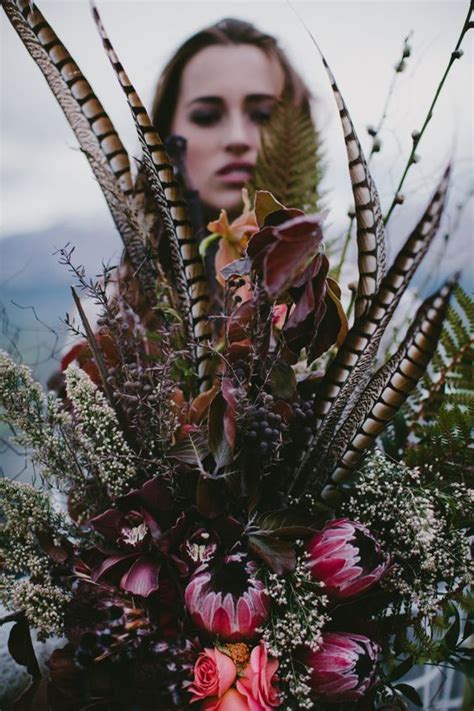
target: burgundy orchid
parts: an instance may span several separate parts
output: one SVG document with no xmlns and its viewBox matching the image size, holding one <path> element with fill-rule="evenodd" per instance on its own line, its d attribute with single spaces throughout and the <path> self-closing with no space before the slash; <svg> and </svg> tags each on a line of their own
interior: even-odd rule
<svg viewBox="0 0 474 711">
<path fill-rule="evenodd" d="M 264 584 L 255 577 L 256 565 L 243 554 L 237 553 L 226 556 L 214 567 L 203 566 L 196 571 L 185 591 L 185 600 L 186 606 L 195 624 L 200 628 L 227 641 L 251 640 L 256 634 L 258 628 L 268 616 L 270 603 Z"/>
<path fill-rule="evenodd" d="M 162 480 L 156 478 L 146 482 L 140 490 L 135 490 L 117 502 L 118 509 L 109 509 L 91 520 L 91 526 L 117 549 L 112 552 L 106 551 L 104 559 L 92 572 L 92 579 L 97 582 L 106 579 L 119 578 L 119 588 L 133 594 L 147 597 L 159 589 L 159 577 L 161 566 L 160 556 L 154 551 L 154 543 L 158 542 L 162 536 L 163 528 L 167 528 L 167 513 L 171 507 L 171 498 L 170 491 Z"/>
<path fill-rule="evenodd" d="M 273 211 L 267 215 L 262 228 L 250 240 L 247 250 L 252 270 L 260 276 L 265 290 L 271 299 L 277 299 L 287 292 L 294 304 L 283 330 L 288 351 L 287 358 L 292 362 L 296 361 L 302 348 L 307 347 L 309 364 L 336 341 L 340 341 L 347 331 L 347 321 L 339 300 L 340 292 L 336 283 L 327 277 L 329 265 L 327 258 L 322 252 L 322 242 L 323 236 L 321 226 L 323 216 L 319 214 L 309 216 L 295 209 Z"/>
<path fill-rule="evenodd" d="M 344 599 L 361 593 L 367 590 L 377 583 L 387 571 L 390 561 L 368 529 L 363 524 L 343 518 L 329 521 L 321 531 L 315 534 L 307 544 L 307 551 L 309 555 L 307 566 L 313 578 L 324 583 L 326 593 L 340 599 Z"/>
<path fill-rule="evenodd" d="M 380 652 L 379 645 L 362 635 L 343 633 L 325 633 L 322 643 L 316 652 L 308 652 L 305 662 L 311 671 L 311 686 L 315 694 L 330 702 L 337 702 L 354 701 L 364 696 L 373 683 L 376 670 L 377 658 Z"/>
</svg>

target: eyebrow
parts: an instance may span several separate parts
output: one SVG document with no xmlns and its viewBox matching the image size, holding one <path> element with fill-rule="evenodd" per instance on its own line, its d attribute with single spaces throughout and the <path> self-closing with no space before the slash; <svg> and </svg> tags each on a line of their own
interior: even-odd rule
<svg viewBox="0 0 474 711">
<path fill-rule="evenodd" d="M 194 99 L 187 103 L 188 107 L 196 103 L 206 103 L 216 105 L 224 103 L 222 97 L 216 96 L 202 96 Z M 245 96 L 245 101 L 252 103 L 260 101 L 267 100 L 277 101 L 277 97 L 271 94 L 257 93 L 259 94 L 250 94 Z"/>
</svg>

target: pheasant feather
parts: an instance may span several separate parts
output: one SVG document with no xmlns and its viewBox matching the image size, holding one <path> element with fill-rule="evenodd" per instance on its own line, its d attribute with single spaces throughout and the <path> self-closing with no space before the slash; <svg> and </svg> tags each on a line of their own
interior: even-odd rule
<svg viewBox="0 0 474 711">
<path fill-rule="evenodd" d="M 333 482 L 340 483 L 355 469 L 377 436 L 398 411 L 425 372 L 432 357 L 436 350 L 446 316 L 450 298 L 457 282 L 457 275 L 421 305 L 405 338 L 392 358 L 375 375 L 334 439 L 327 457 L 327 462 L 336 461 L 331 477 Z"/>
<path fill-rule="evenodd" d="M 326 416 L 323 426 L 324 430 L 318 434 L 318 446 L 325 442 L 330 432 L 332 437 L 336 423 L 349 401 L 348 395 L 352 398 L 362 391 L 370 376 L 370 364 L 375 356 L 387 325 L 417 268 L 424 257 L 437 232 L 445 203 L 449 181 L 450 170 L 448 166 L 422 217 L 402 247 L 376 293 L 366 316 L 355 322 L 330 366 L 318 391 L 318 401 L 315 414 L 320 421 Z"/>
<path fill-rule="evenodd" d="M 156 301 L 156 280 L 159 270 L 147 257 L 146 238 L 132 197 L 133 186 L 128 155 L 112 123 L 91 87 L 65 47 L 36 6 L 27 0 L 5 0 L 2 5 L 9 20 L 32 57 L 42 72 L 73 130 L 81 147 L 91 166 L 105 197 L 113 218 L 136 273 L 149 302 L 154 305 Z"/>
<path fill-rule="evenodd" d="M 195 358 L 201 391 L 207 389 L 211 383 L 211 371 L 210 352 L 208 344 L 211 338 L 210 326 L 207 317 L 209 300 L 204 268 L 186 209 L 186 204 L 180 193 L 180 188 L 174 173 L 172 165 L 159 136 L 155 130 L 143 105 L 122 66 L 104 29 L 97 9 L 93 6 L 93 14 L 107 54 L 125 94 L 132 113 L 143 150 L 144 167 L 170 247 L 173 262 L 174 278 L 182 315 L 189 343 L 195 343 Z"/>
<path fill-rule="evenodd" d="M 350 175 L 355 204 L 357 233 L 359 280 L 355 305 L 355 319 L 362 317 L 369 307 L 373 296 L 378 289 L 385 271 L 386 256 L 385 247 L 385 233 L 382 213 L 378 193 L 369 171 L 365 157 L 347 108 L 330 69 L 323 55 L 321 54 L 323 63 L 328 74 L 339 112 L 344 135 Z"/>
<path fill-rule="evenodd" d="M 444 207 L 449 183 L 450 169 L 448 166 L 422 217 L 399 252 L 375 295 L 365 316 L 355 321 L 319 386 L 317 401 L 315 407 L 315 423 L 319 428 L 305 452 L 291 488 L 297 488 L 314 469 L 316 464 L 328 449 L 347 412 L 351 409 L 371 377 L 372 367 L 382 337 L 389 321 L 417 268 L 424 257 L 437 232 Z"/>
</svg>

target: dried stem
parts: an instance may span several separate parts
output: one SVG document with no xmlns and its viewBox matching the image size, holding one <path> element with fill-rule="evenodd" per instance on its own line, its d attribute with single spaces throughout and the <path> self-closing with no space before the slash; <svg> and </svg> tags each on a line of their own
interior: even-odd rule
<svg viewBox="0 0 474 711">
<path fill-rule="evenodd" d="M 411 151 L 404 170 L 397 187 L 390 207 L 384 219 L 386 225 L 396 205 L 400 204 L 399 195 L 411 165 L 416 162 L 416 151 L 427 126 L 433 115 L 433 111 L 441 92 L 450 70 L 455 61 L 461 57 L 462 53 L 460 50 L 460 46 L 464 37 L 468 30 L 472 28 L 474 24 L 470 19 L 474 11 L 474 4 L 470 2 L 466 19 L 464 23 L 455 48 L 451 54 L 448 64 L 439 84 L 420 131 L 414 132 L 413 137 L 413 143 Z"/>
</svg>

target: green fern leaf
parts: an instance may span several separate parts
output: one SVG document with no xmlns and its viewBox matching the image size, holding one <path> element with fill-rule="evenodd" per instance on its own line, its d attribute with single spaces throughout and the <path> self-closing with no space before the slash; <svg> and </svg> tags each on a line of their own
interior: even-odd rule
<svg viewBox="0 0 474 711">
<path fill-rule="evenodd" d="M 448 480 L 471 478 L 474 470 L 473 454 L 474 448 L 473 424 L 474 402 L 474 340 L 472 335 L 474 330 L 474 300 L 458 285 L 443 330 L 438 349 L 418 387 L 409 397 L 402 411 L 403 417 L 409 431 L 409 436 L 402 439 L 394 424 L 386 431 L 382 443 L 386 452 L 398 459 L 403 458 L 407 464 L 440 474 Z"/>
<path fill-rule="evenodd" d="M 298 208 L 308 213 L 318 212 L 319 195 L 318 190 L 322 172 L 320 143 L 318 134 L 308 113 L 284 98 L 276 107 L 268 124 L 262 131 L 262 144 L 258 157 L 254 177 L 247 187 L 252 199 L 256 190 L 266 190 L 271 192 L 277 200 L 288 207 Z"/>
</svg>

